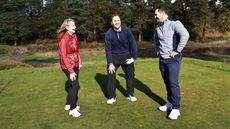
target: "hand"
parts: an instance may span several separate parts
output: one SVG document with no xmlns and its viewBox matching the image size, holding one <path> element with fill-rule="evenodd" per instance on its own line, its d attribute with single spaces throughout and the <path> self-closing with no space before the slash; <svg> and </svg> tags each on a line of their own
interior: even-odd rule
<svg viewBox="0 0 230 129">
<path fill-rule="evenodd" d="M 109 64 L 109 66 L 108 70 L 110 74 L 116 73 L 115 72 L 115 66 L 113 64 Z"/>
<path fill-rule="evenodd" d="M 128 59 L 126 59 L 126 64 L 130 64 L 134 62 L 134 59 L 132 58 Z"/>
<path fill-rule="evenodd" d="M 80 63 L 78 67 L 80 67 L 78 69 L 80 70 L 83 65 L 81 64 Z"/>
<path fill-rule="evenodd" d="M 169 56 L 171 57 L 175 57 L 178 53 L 179 52 L 173 51 L 169 51 Z"/>
<path fill-rule="evenodd" d="M 70 80 L 72 81 L 76 80 L 76 73 L 71 73 L 70 76 Z"/>
</svg>

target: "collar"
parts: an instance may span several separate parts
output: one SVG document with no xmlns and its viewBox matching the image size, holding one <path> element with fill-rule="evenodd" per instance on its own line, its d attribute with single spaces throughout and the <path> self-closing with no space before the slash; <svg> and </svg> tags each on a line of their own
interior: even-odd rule
<svg viewBox="0 0 230 129">
<path fill-rule="evenodd" d="M 158 22 L 157 25 L 158 26 L 162 26 L 167 22 L 169 21 L 168 17 L 162 22 Z"/>
</svg>

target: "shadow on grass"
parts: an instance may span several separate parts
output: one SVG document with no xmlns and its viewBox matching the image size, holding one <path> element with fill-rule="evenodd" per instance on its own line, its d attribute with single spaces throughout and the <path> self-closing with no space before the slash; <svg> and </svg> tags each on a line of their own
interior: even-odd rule
<svg viewBox="0 0 230 129">
<path fill-rule="evenodd" d="M 134 81 L 135 88 L 140 91 L 144 93 L 150 98 L 156 102 L 161 105 L 165 104 L 166 102 L 165 100 L 156 94 L 152 92 L 150 88 L 139 80 L 135 78 Z M 109 97 L 107 91 L 107 75 L 105 74 L 97 73 L 95 77 L 95 79 L 99 85 L 105 97 L 107 98 Z M 116 80 L 117 84 L 117 88 L 126 98 L 127 96 L 126 91 L 127 90 L 123 88 L 120 84 L 118 80 Z M 125 78 L 125 74 L 117 74 L 120 76 L 124 78 Z"/>
<path fill-rule="evenodd" d="M 107 90 L 107 75 L 105 74 L 97 73 L 95 77 L 95 79 L 99 85 L 105 97 L 108 99 L 109 97 Z M 127 97 L 126 92 L 126 90 L 121 86 L 119 81 L 117 79 L 116 81 L 117 87 L 116 88 L 121 92 L 123 96 Z"/>
<path fill-rule="evenodd" d="M 166 103 L 166 101 L 162 98 L 153 92 L 151 90 L 149 87 L 139 80 L 135 78 L 134 81 L 134 85 L 136 89 L 144 93 L 150 98 L 156 102 L 160 105 L 162 105 Z M 118 75 L 122 77 L 125 78 L 125 74 L 120 74 Z"/>
</svg>

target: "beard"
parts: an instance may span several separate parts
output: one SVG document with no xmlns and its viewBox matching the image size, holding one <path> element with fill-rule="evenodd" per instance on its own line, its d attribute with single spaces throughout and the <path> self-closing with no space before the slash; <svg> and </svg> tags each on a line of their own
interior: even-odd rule
<svg viewBox="0 0 230 129">
<path fill-rule="evenodd" d="M 155 18 L 156 21 L 159 22 L 160 22 L 160 19 L 159 18 Z"/>
<path fill-rule="evenodd" d="M 121 24 L 119 25 L 113 25 L 114 30 L 119 30 L 121 28 Z"/>
</svg>

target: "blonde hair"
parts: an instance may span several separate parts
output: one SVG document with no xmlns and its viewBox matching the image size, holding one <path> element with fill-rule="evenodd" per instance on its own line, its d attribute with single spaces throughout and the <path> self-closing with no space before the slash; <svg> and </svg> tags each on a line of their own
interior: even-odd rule
<svg viewBox="0 0 230 129">
<path fill-rule="evenodd" d="M 59 38 L 66 32 L 66 28 L 69 24 L 69 22 L 74 22 L 75 24 L 75 21 L 73 19 L 69 18 L 67 19 L 65 19 L 60 27 L 57 32 L 57 37 Z"/>
</svg>

